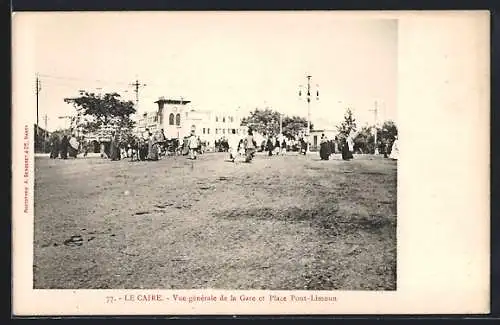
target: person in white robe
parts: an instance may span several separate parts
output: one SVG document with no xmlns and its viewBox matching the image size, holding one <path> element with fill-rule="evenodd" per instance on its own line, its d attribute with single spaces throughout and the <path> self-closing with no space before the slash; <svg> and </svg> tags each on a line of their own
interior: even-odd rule
<svg viewBox="0 0 500 325">
<path fill-rule="evenodd" d="M 399 156 L 398 139 L 397 135 L 392 145 L 391 152 L 389 156 L 389 158 L 394 160 L 398 160 Z"/>
<path fill-rule="evenodd" d="M 76 158 L 77 156 L 80 144 L 79 143 L 75 136 L 76 135 L 72 135 L 69 141 L 68 153 L 71 158 Z"/>
<path fill-rule="evenodd" d="M 239 145 L 240 140 L 236 133 L 236 131 L 234 128 L 228 138 L 229 152 L 229 160 L 233 163 L 238 155 L 238 151 Z"/>
<path fill-rule="evenodd" d="M 192 130 L 191 133 L 190 137 L 188 139 L 188 144 L 190 159 L 193 160 L 197 159 L 198 140 L 198 138 L 196 135 L 194 130 Z"/>
</svg>

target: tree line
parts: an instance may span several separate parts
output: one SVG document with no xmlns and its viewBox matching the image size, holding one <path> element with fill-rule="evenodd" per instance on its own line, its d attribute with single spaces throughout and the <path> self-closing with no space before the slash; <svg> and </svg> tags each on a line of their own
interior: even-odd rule
<svg viewBox="0 0 500 325">
<path fill-rule="evenodd" d="M 356 133 L 354 151 L 362 153 L 375 153 L 375 137 L 374 132 L 376 129 L 377 135 L 377 145 L 379 152 L 383 153 L 391 146 L 398 132 L 396 124 L 392 121 L 384 121 L 381 127 L 369 126 L 364 126 L 358 129 L 357 122 L 351 109 L 347 108 L 342 122 L 336 126 L 336 137 L 339 142 L 345 139 L 352 130 Z M 263 135 L 275 136 L 280 133 L 280 115 L 282 124 L 282 133 L 285 137 L 294 138 L 301 135 L 307 128 L 307 120 L 302 117 L 296 116 L 288 116 L 280 114 L 278 111 L 267 108 L 265 109 L 256 109 L 247 117 L 243 119 L 242 123 Z M 310 130 L 314 129 L 311 123 Z"/>
<path fill-rule="evenodd" d="M 107 93 L 103 95 L 84 91 L 77 97 L 65 98 L 64 102 L 73 104 L 79 115 L 86 118 L 78 124 L 85 134 L 97 131 L 103 127 L 119 128 L 123 134 L 131 134 L 135 123 L 129 116 L 137 111 L 133 102 L 122 100 L 118 93 Z M 398 132 L 397 127 L 393 121 L 384 121 L 381 127 L 363 126 L 359 130 L 352 110 L 347 108 L 342 122 L 336 126 L 338 140 L 345 138 L 352 129 L 356 132 L 355 143 L 355 151 L 366 153 L 374 153 L 376 144 L 380 152 L 385 152 L 386 148 L 391 146 Z M 307 128 L 307 120 L 299 116 L 289 116 L 269 108 L 262 109 L 257 108 L 242 120 L 242 124 L 265 136 L 276 136 L 280 134 L 290 139 L 294 139 L 302 134 Z M 374 129 L 377 133 L 377 145 L 375 141 Z M 310 130 L 314 129 L 313 124 L 310 124 Z"/>
<path fill-rule="evenodd" d="M 398 134 L 398 130 L 394 121 L 388 120 L 383 122 L 381 126 L 363 126 L 359 130 L 354 115 L 351 109 L 347 108 L 342 122 L 336 126 L 338 134 L 337 136 L 339 140 L 345 139 L 352 129 L 356 135 L 354 141 L 354 151 L 362 153 L 374 153 L 376 146 L 380 153 L 388 153 L 392 145 Z M 375 144 L 375 131 L 377 135 L 377 144 Z"/>
</svg>

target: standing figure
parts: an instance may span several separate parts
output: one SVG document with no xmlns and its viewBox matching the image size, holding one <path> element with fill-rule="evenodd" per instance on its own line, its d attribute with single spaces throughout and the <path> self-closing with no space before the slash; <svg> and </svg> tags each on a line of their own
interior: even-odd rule
<svg viewBox="0 0 500 325">
<path fill-rule="evenodd" d="M 158 144 L 156 135 L 153 135 L 150 131 L 149 135 L 148 144 L 148 153 L 147 160 L 153 161 L 157 161 L 159 159 L 158 148 Z"/>
<path fill-rule="evenodd" d="M 330 152 L 330 156 L 333 156 L 331 155 L 335 154 L 335 142 L 333 140 L 329 140 L 328 143 Z"/>
<path fill-rule="evenodd" d="M 320 156 L 321 160 L 328 160 L 330 155 L 330 152 L 329 143 L 324 133 L 321 137 L 320 140 Z"/>
<path fill-rule="evenodd" d="M 68 154 L 70 158 L 76 158 L 78 153 L 79 145 L 79 143 L 75 136 L 76 135 L 72 135 L 70 139 L 69 138 Z"/>
<path fill-rule="evenodd" d="M 142 137 L 138 139 L 138 152 L 139 160 L 141 161 L 145 161 L 147 157 L 148 152 L 148 148 L 146 140 Z"/>
<path fill-rule="evenodd" d="M 167 152 L 166 143 L 166 137 L 164 133 L 164 129 L 161 129 L 158 134 L 158 138 L 157 140 L 159 144 L 158 146 L 159 154 L 159 155 L 164 156 L 166 156 Z"/>
<path fill-rule="evenodd" d="M 279 155 L 280 153 L 280 149 L 281 145 L 280 144 L 278 136 L 275 140 L 274 149 L 275 155 Z"/>
<path fill-rule="evenodd" d="M 145 150 L 145 159 L 148 157 L 149 153 L 149 148 L 148 144 L 151 132 L 150 132 L 149 128 L 146 128 L 144 132 L 142 134 L 143 146 L 143 150 Z"/>
<path fill-rule="evenodd" d="M 349 160 L 353 158 L 354 142 L 354 132 L 352 129 L 344 140 L 343 138 L 342 145 L 342 159 L 345 160 Z"/>
<path fill-rule="evenodd" d="M 267 143 L 268 156 L 272 156 L 273 154 L 273 141 L 272 143 L 271 137 L 269 137 Z"/>
<path fill-rule="evenodd" d="M 199 155 L 203 154 L 202 147 L 202 142 L 199 136 L 197 137 L 198 145 L 198 146 L 196 150 L 197 150 L 198 154 L 201 154 Z"/>
<path fill-rule="evenodd" d="M 61 140 L 61 146 L 60 155 L 61 159 L 67 159 L 68 157 L 68 153 L 69 141 L 67 135 L 63 135 L 63 136 Z"/>
<path fill-rule="evenodd" d="M 236 134 L 236 130 L 234 129 L 233 128 L 232 132 L 229 137 L 229 158 L 231 162 L 234 162 L 236 158 L 238 155 L 239 139 L 237 135 Z"/>
<path fill-rule="evenodd" d="M 83 157 L 87 157 L 89 150 L 90 143 L 86 142 L 83 142 L 83 150 L 84 152 Z"/>
<path fill-rule="evenodd" d="M 119 137 L 117 132 L 113 132 L 111 137 L 110 150 L 110 157 L 112 161 L 116 161 L 121 159 L 121 154 L 119 146 Z"/>
<path fill-rule="evenodd" d="M 238 145 L 238 154 L 241 156 L 245 155 L 244 140 L 242 139 L 240 139 Z"/>
<path fill-rule="evenodd" d="M 392 145 L 391 151 L 389 157 L 389 158 L 394 160 L 398 160 L 399 156 L 398 139 L 397 135 Z"/>
<path fill-rule="evenodd" d="M 307 144 L 303 137 L 300 140 L 300 144 L 301 148 L 300 151 L 301 149 L 300 153 L 306 155 L 307 153 Z"/>
<path fill-rule="evenodd" d="M 60 149 L 60 143 L 59 136 L 55 133 L 53 133 L 51 137 L 50 145 L 51 147 L 50 157 L 51 159 L 55 159 L 58 158 Z"/>
<path fill-rule="evenodd" d="M 350 155 L 351 160 L 353 157 L 355 141 L 356 133 L 353 128 L 351 130 L 347 138 L 347 142 Z"/>
<path fill-rule="evenodd" d="M 191 135 L 188 140 L 188 146 L 189 150 L 190 158 L 191 159 L 193 160 L 197 158 L 198 140 L 195 134 L 195 132 L 193 129 L 191 132 Z"/>
<path fill-rule="evenodd" d="M 245 140 L 244 141 L 245 153 L 246 155 L 245 162 L 250 162 L 254 157 L 257 145 L 257 144 L 253 136 L 253 133 L 251 129 L 248 129 L 248 134 Z"/>
<path fill-rule="evenodd" d="M 286 154 L 287 150 L 287 144 L 285 140 L 285 138 L 283 138 L 283 140 L 281 144 L 281 152 L 284 156 Z"/>
</svg>

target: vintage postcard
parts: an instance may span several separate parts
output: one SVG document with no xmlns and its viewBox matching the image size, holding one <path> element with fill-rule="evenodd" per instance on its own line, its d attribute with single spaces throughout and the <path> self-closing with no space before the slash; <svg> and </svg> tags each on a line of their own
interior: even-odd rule
<svg viewBox="0 0 500 325">
<path fill-rule="evenodd" d="M 13 14 L 13 315 L 89 315 L 390 314 L 489 313 L 489 130 L 490 66 L 489 15 L 488 11 L 412 12 L 343 12 L 317 11 L 243 12 L 17 12 Z"/>
</svg>

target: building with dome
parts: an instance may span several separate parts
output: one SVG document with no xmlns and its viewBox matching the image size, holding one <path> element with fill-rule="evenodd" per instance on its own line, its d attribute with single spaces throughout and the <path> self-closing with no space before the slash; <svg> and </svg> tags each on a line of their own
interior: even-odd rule
<svg viewBox="0 0 500 325">
<path fill-rule="evenodd" d="M 191 130 L 195 130 L 196 135 L 198 135 L 202 141 L 206 142 L 208 147 L 213 146 L 216 140 L 226 138 L 233 132 L 244 137 L 247 131 L 246 127 L 240 125 L 243 117 L 238 111 L 222 113 L 215 110 L 209 110 L 196 108 L 191 101 L 183 99 L 174 99 L 162 97 L 154 102 L 157 106 L 156 110 L 144 113 L 137 122 L 137 133 L 141 134 L 147 129 L 153 132 L 162 129 L 167 139 L 181 139 L 190 134 Z"/>
</svg>

